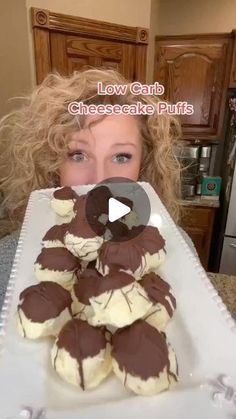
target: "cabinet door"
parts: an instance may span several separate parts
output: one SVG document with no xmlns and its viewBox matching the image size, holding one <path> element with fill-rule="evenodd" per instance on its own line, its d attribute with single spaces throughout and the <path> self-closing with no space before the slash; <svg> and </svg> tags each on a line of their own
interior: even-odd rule
<svg viewBox="0 0 236 419">
<path fill-rule="evenodd" d="M 95 39 L 58 33 L 51 33 L 50 38 L 51 54 L 52 70 L 67 75 L 73 73 L 73 71 L 94 67 L 101 67 L 110 68 L 120 71 L 128 80 L 133 80 L 135 75 L 135 46 L 131 44 L 126 43 Z"/>
<path fill-rule="evenodd" d="M 202 264 L 207 271 L 208 268 L 208 262 L 209 258 L 210 248 L 212 237 L 213 227 L 215 215 L 215 208 L 191 207 L 183 207 L 183 215 L 181 221 L 181 226 L 191 238 L 195 246 L 200 259 Z"/>
<path fill-rule="evenodd" d="M 56 13 L 49 10 L 35 8 L 31 8 L 31 16 L 34 40 L 36 72 L 36 77 L 37 83 L 41 83 L 50 71 L 56 71 L 67 76 L 75 70 L 79 70 L 94 67 L 102 67 L 115 69 L 122 73 L 129 81 L 138 80 L 144 84 L 146 80 L 146 61 L 149 31 L 145 28 L 129 26 L 74 16 Z"/>
<path fill-rule="evenodd" d="M 172 103 L 180 101 L 186 101 L 194 106 L 194 113 L 191 115 L 180 115 L 184 138 L 203 137 L 207 139 L 212 139 L 219 138 L 221 132 L 225 102 L 227 83 L 229 76 L 230 42 L 230 35 L 225 37 L 215 36 L 196 36 L 192 37 L 156 37 L 155 71 L 154 80 L 163 84 L 165 88 L 165 98 Z"/>
<path fill-rule="evenodd" d="M 193 227 L 184 226 L 185 231 L 189 236 L 192 240 L 194 244 L 199 257 L 205 269 L 207 269 L 208 261 L 208 256 L 206 246 L 208 238 L 208 231 L 205 227 L 200 228 L 196 227 L 197 228 Z"/>
</svg>

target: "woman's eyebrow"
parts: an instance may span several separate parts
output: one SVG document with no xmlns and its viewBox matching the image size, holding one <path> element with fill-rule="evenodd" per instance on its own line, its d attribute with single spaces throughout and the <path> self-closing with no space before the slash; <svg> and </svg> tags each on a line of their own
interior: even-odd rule
<svg viewBox="0 0 236 419">
<path fill-rule="evenodd" d="M 80 143 L 86 145 L 88 145 L 88 141 L 81 139 L 74 139 L 70 142 L 73 143 Z"/>
<path fill-rule="evenodd" d="M 136 144 L 135 143 L 127 142 L 119 142 L 114 144 L 113 143 L 112 147 L 119 146 L 129 146 L 136 147 Z"/>
</svg>

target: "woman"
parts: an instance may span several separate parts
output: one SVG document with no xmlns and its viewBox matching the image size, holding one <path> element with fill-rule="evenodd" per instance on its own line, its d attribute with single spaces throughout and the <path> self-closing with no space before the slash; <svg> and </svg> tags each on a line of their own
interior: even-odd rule
<svg viewBox="0 0 236 419">
<path fill-rule="evenodd" d="M 89 69 L 83 72 L 75 72 L 71 77 L 63 77 L 54 74 L 48 75 L 42 84 L 34 89 L 21 108 L 4 117 L 0 124 L 0 189 L 4 194 L 3 208 L 12 223 L 12 231 L 19 229 L 22 222 L 28 198 L 32 190 L 56 186 L 87 184 L 95 184 L 105 179 L 118 176 L 129 178 L 135 181 L 140 180 L 148 181 L 155 189 L 175 221 L 178 222 L 179 212 L 178 200 L 180 188 L 180 168 L 173 152 L 174 145 L 180 135 L 180 126 L 176 118 L 167 114 L 139 115 L 82 115 L 72 116 L 68 110 L 68 105 L 75 101 L 90 104 L 135 104 L 139 102 L 156 106 L 159 100 L 158 96 L 134 95 L 128 88 L 124 95 L 98 95 L 98 82 L 101 82 L 104 88 L 108 85 L 127 85 L 128 83 L 120 74 L 112 70 Z M 18 231 L 0 241 L 0 270 L 4 272 L 0 278 L 3 295 L 13 259 L 17 242 Z"/>
</svg>

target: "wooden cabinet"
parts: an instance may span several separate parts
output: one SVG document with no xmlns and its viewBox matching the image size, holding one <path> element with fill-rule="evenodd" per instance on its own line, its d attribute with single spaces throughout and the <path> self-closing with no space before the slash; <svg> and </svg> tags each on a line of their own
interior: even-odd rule
<svg viewBox="0 0 236 419">
<path fill-rule="evenodd" d="M 35 57 L 37 82 L 40 83 L 49 72 L 56 71 L 64 75 L 69 75 L 74 71 L 94 67 L 99 67 L 115 69 L 122 73 L 129 81 L 138 80 L 145 83 L 146 77 L 146 59 L 148 40 L 148 30 L 144 28 L 131 27 L 72 16 L 68 16 L 63 14 L 54 13 L 48 10 L 32 8 L 32 24 L 34 37 Z"/>
<path fill-rule="evenodd" d="M 155 52 L 155 64 L 154 81 L 158 81 L 165 86 L 165 98 L 172 103 L 182 102 L 186 101 L 194 106 L 194 112 L 192 115 L 180 115 L 183 132 L 183 138 L 190 139 L 199 138 L 206 139 L 219 140 L 221 134 L 229 76 L 232 42 L 232 38 L 230 34 L 219 34 L 217 35 L 205 35 L 183 36 L 156 37 Z"/>
<path fill-rule="evenodd" d="M 208 267 L 208 263 L 213 230 L 213 226 L 215 217 L 215 208 L 191 206 L 183 206 L 183 212 L 182 219 L 180 224 L 181 226 L 191 238 L 195 246 L 200 259 L 203 266 L 207 271 Z"/>
</svg>

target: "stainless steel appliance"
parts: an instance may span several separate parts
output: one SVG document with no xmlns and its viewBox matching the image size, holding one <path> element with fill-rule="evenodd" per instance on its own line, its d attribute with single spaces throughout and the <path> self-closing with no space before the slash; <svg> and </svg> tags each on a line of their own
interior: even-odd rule
<svg viewBox="0 0 236 419">
<path fill-rule="evenodd" d="M 199 164 L 199 145 L 185 145 L 181 144 L 175 148 L 175 155 L 179 161 L 181 165 L 182 169 L 182 174 L 181 178 L 182 184 L 182 198 L 185 199 L 194 198 L 196 191 L 197 176 L 198 172 Z"/>
<path fill-rule="evenodd" d="M 229 206 L 226 226 L 224 238 L 220 266 L 220 272 L 231 275 L 236 275 L 236 170 L 234 167 L 234 173 L 232 186 Z M 235 145 L 236 143 L 236 137 L 235 139 Z"/>
<path fill-rule="evenodd" d="M 221 252 L 219 272 L 231 275 L 236 275 L 236 95 L 235 95 L 229 99 L 229 122 L 227 138 L 224 149 L 225 149 L 225 157 L 223 162 L 224 170 L 223 169 L 224 177 L 223 176 L 224 183 L 224 197 L 223 204 L 222 221 L 225 226 L 224 234 L 222 239 L 223 241 L 222 252 Z"/>
<path fill-rule="evenodd" d="M 211 151 L 211 146 L 202 146 L 200 152 L 199 170 L 199 172 L 203 172 L 208 174 L 210 165 Z"/>
</svg>

